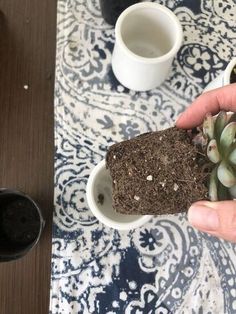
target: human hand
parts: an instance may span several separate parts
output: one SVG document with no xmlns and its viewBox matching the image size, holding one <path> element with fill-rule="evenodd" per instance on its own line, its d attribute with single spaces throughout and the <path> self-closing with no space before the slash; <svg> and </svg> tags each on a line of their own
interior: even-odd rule
<svg viewBox="0 0 236 314">
<path fill-rule="evenodd" d="M 200 201 L 193 204 L 188 211 L 188 219 L 191 224 L 202 232 L 206 232 L 212 235 L 234 242 L 236 242 L 236 201 L 226 201 L 216 202 Z M 180 128 L 189 129 L 198 126 L 202 123 L 206 113 L 216 114 L 221 110 L 236 112 L 236 83 L 204 93 L 195 100 L 192 104 L 178 119 L 175 125 Z"/>
</svg>

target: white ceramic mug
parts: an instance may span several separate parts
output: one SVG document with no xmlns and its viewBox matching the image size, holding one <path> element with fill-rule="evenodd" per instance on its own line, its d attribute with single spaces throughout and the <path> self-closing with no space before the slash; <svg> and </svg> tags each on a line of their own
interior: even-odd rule
<svg viewBox="0 0 236 314">
<path fill-rule="evenodd" d="M 182 28 L 178 19 L 169 9 L 156 3 L 148 2 L 142 2 L 128 7 L 118 18 L 115 28 L 115 35 L 116 39 L 112 59 L 112 68 L 116 77 L 121 84 L 130 89 L 137 91 L 144 91 L 152 89 L 160 85 L 166 79 L 174 57 L 181 46 L 182 40 Z"/>
<path fill-rule="evenodd" d="M 236 64 L 236 57 L 229 62 L 225 70 L 217 77 L 211 82 L 208 84 L 204 90 L 204 92 L 205 92 L 230 84 L 230 79 L 231 73 L 233 69 Z"/>
</svg>

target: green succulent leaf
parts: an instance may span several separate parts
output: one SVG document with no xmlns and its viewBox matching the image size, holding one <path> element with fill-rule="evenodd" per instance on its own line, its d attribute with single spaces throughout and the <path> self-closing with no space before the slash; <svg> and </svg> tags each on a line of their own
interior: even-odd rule
<svg viewBox="0 0 236 314">
<path fill-rule="evenodd" d="M 227 113 L 224 111 L 220 111 L 220 112 L 217 117 L 215 123 L 215 137 L 218 142 L 219 142 L 221 134 L 223 130 L 227 123 Z"/>
<path fill-rule="evenodd" d="M 218 200 L 220 200 L 220 201 L 232 199 L 232 198 L 229 192 L 229 189 L 222 185 L 220 181 L 218 183 Z"/>
<path fill-rule="evenodd" d="M 230 188 L 229 189 L 230 196 L 234 199 L 236 198 L 236 185 L 235 185 Z"/>
<path fill-rule="evenodd" d="M 222 153 L 223 151 L 225 154 L 234 141 L 235 137 L 236 129 L 236 122 L 232 122 L 228 124 L 227 124 L 222 133 L 220 137 L 220 145 Z"/>
<path fill-rule="evenodd" d="M 207 147 L 207 155 L 211 162 L 212 161 L 214 163 L 218 163 L 221 159 L 221 157 L 218 149 L 216 140 L 215 139 L 211 139 Z"/>
<path fill-rule="evenodd" d="M 212 113 L 207 113 L 204 120 L 203 125 L 203 134 L 210 139 L 213 139 L 214 137 L 214 120 L 211 114 Z"/>
<path fill-rule="evenodd" d="M 211 201 L 217 201 L 218 199 L 218 192 L 217 194 L 218 188 L 218 181 L 219 183 L 217 176 L 217 167 L 215 167 L 212 172 L 210 177 L 209 186 L 209 197 Z"/>
<path fill-rule="evenodd" d="M 236 148 L 230 153 L 228 158 L 231 163 L 236 166 Z"/>
<path fill-rule="evenodd" d="M 217 170 L 217 175 L 219 180 L 224 186 L 229 188 L 236 184 L 236 176 L 235 176 L 233 168 L 223 160 L 220 164 Z"/>
<path fill-rule="evenodd" d="M 235 122 L 236 122 L 236 113 L 233 113 L 230 117 L 228 123 Z"/>
</svg>

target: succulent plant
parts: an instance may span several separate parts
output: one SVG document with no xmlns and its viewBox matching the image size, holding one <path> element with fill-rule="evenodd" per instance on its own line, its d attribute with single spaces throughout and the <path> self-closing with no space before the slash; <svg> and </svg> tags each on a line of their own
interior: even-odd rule
<svg viewBox="0 0 236 314">
<path fill-rule="evenodd" d="M 210 161 L 215 165 L 210 175 L 209 190 L 209 197 L 211 201 L 223 200 L 236 198 L 236 141 L 235 137 L 236 133 L 236 114 L 228 115 L 225 111 L 221 111 L 215 118 L 211 114 L 207 114 L 203 123 L 203 137 L 207 142 L 206 153 Z"/>
</svg>

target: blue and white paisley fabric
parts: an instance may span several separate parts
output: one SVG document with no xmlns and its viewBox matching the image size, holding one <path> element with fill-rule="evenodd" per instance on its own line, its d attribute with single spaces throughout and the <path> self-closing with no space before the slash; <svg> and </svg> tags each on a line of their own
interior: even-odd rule
<svg viewBox="0 0 236 314">
<path fill-rule="evenodd" d="M 222 71 L 236 52 L 236 1 L 164 0 L 158 2 L 170 8 L 176 14 L 182 25 L 184 33 L 184 42 L 174 61 L 169 77 L 161 87 L 148 92 L 133 92 L 121 86 L 114 76 L 111 69 L 111 56 L 114 43 L 114 28 L 105 23 L 101 16 L 98 0 L 58 0 L 56 76 L 55 87 L 55 201 L 53 233 L 50 313 L 82 314 L 155 313 L 163 314 L 178 313 L 185 314 L 236 313 L 236 246 L 200 233 L 189 226 L 185 214 L 173 216 L 156 217 L 139 229 L 128 232 L 119 232 L 108 228 L 97 221 L 88 208 L 85 192 L 86 184 L 92 168 L 105 156 L 108 146 L 121 140 L 131 138 L 141 133 L 166 128 L 173 124 L 178 114 L 184 110 L 192 100 L 200 94 L 204 87 Z"/>
</svg>

